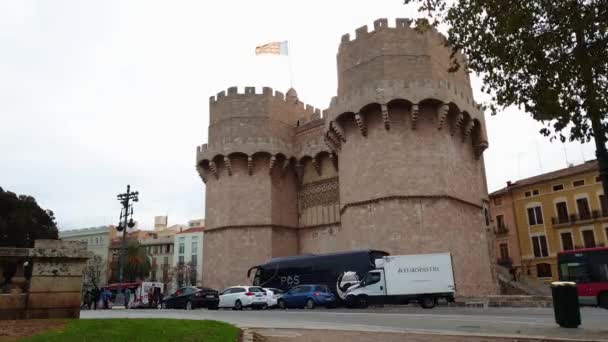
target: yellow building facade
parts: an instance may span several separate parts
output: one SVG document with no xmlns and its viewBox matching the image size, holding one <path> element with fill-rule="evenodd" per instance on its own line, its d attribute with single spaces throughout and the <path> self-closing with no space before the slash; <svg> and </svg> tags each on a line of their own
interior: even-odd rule
<svg viewBox="0 0 608 342">
<path fill-rule="evenodd" d="M 507 187 L 490 194 L 490 207 L 494 222 L 502 221 L 512 223 L 513 227 L 509 229 L 510 240 L 497 235 L 495 243 L 497 252 L 502 251 L 504 257 L 505 244 L 519 244 L 516 246 L 507 246 L 508 250 L 519 254 L 512 257 L 519 262 L 513 264 L 520 272 L 548 282 L 558 279 L 557 262 L 557 253 L 566 250 L 607 246 L 608 239 L 608 202 L 603 194 L 602 185 L 600 181 L 597 162 L 595 160 L 578 165 L 511 183 L 507 183 Z"/>
</svg>

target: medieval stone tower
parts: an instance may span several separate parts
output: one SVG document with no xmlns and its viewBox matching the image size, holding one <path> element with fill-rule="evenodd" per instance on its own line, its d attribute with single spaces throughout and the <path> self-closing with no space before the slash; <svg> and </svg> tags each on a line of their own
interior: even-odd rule
<svg viewBox="0 0 608 342">
<path fill-rule="evenodd" d="M 489 294 L 495 291 L 484 210 L 488 203 L 482 152 L 488 147 L 483 114 L 474 102 L 468 76 L 462 69 L 454 73 L 448 73 L 450 51 L 442 44 L 445 38 L 432 29 L 422 34 L 413 29 L 409 19 L 397 19 L 394 27 L 389 27 L 387 19 L 378 19 L 371 33 L 366 26 L 357 29 L 354 39 L 344 34 L 338 52 L 338 90 L 328 109 L 323 112 L 301 103 L 292 88 L 285 95 L 265 87 L 260 95 L 250 86 L 240 94 L 235 86 L 210 98 L 209 142 L 197 149 L 197 168 L 206 185 L 206 228 L 204 244 L 204 285 L 218 288 L 241 283 L 250 283 L 246 275 L 248 268 L 278 256 L 368 248 L 384 250 L 392 254 L 452 252 L 457 293 L 461 295 Z"/>
</svg>

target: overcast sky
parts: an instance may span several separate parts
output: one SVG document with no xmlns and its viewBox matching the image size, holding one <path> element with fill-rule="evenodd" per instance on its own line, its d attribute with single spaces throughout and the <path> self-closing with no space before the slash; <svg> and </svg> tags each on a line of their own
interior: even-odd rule
<svg viewBox="0 0 608 342">
<path fill-rule="evenodd" d="M 395 17 L 411 17 L 417 13 L 402 5 L 403 0 L 213 1 L 120 1 L 0 0 L 0 186 L 6 190 L 34 196 L 42 207 L 55 211 L 60 230 L 117 223 L 120 207 L 115 197 L 129 184 L 141 194 L 135 209 L 137 219 L 149 228 L 155 215 L 169 214 L 169 224 L 181 223 L 204 216 L 204 185 L 195 170 L 195 147 L 207 141 L 208 97 L 230 86 L 269 86 L 285 92 L 289 86 L 288 60 L 284 57 L 254 55 L 255 46 L 278 40 L 290 40 L 295 87 L 302 101 L 325 109 L 336 90 L 336 54 L 341 35 L 379 18 L 388 18 L 391 26 Z M 526 114 L 514 109 L 487 119 L 490 147 L 484 154 L 490 191 L 502 187 L 506 182 L 565 167 L 565 154 L 570 162 L 576 164 L 594 157 L 592 145 L 551 143 L 537 133 L 540 126 Z M 479 82 L 474 78 L 476 96 L 480 101 Z"/>
</svg>

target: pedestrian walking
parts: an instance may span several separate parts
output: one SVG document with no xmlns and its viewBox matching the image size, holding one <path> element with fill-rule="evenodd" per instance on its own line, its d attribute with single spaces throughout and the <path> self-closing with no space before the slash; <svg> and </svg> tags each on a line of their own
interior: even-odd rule
<svg viewBox="0 0 608 342">
<path fill-rule="evenodd" d="M 99 288 L 96 287 L 92 290 L 91 297 L 94 310 L 97 310 L 99 301 L 100 301 L 101 292 L 100 292 Z"/>
<path fill-rule="evenodd" d="M 89 310 L 91 309 L 91 293 L 89 289 L 88 289 L 85 291 L 83 303 L 83 308 L 85 308 Z"/>
</svg>

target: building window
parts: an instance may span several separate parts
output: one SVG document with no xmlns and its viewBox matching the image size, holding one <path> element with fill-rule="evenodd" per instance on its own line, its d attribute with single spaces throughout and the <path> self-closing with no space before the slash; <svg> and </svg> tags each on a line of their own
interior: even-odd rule
<svg viewBox="0 0 608 342">
<path fill-rule="evenodd" d="M 538 236 L 536 236 L 532 237 L 533 252 L 535 257 L 539 258 L 540 257 L 547 257 L 548 255 L 548 248 L 546 238 L 546 236 L 542 235 Z"/>
<path fill-rule="evenodd" d="M 179 245 L 178 254 L 184 254 L 185 252 L 185 239 L 184 237 L 180 237 L 179 240 Z"/>
<path fill-rule="evenodd" d="M 190 283 L 192 286 L 196 286 L 197 278 L 197 272 L 196 267 L 191 267 L 190 270 Z M 195 266 L 194 264 L 193 266 Z"/>
<path fill-rule="evenodd" d="M 602 216 L 608 216 L 608 202 L 606 198 L 602 193 L 600 196 L 599 194 L 599 200 L 602 213 Z"/>
<path fill-rule="evenodd" d="M 564 188 L 563 184 L 556 184 L 558 185 L 553 185 L 553 191 L 560 191 L 564 189 Z"/>
<path fill-rule="evenodd" d="M 192 241 L 191 248 L 192 253 L 197 253 L 198 249 L 198 241 Z"/>
<path fill-rule="evenodd" d="M 166 253 L 170 253 L 171 246 L 172 245 L 168 244 L 167 243 L 165 251 Z"/>
<path fill-rule="evenodd" d="M 573 187 L 577 187 L 584 186 L 585 184 L 585 183 L 584 179 L 579 180 L 573 181 Z"/>
<path fill-rule="evenodd" d="M 154 282 L 156 281 L 156 271 L 154 268 L 151 272 L 151 281 Z"/>
<path fill-rule="evenodd" d="M 547 263 L 541 263 L 536 265 L 537 271 L 537 277 L 540 278 L 548 278 L 552 277 L 551 265 Z"/>
<path fill-rule="evenodd" d="M 542 210 L 540 206 L 534 206 L 536 207 L 531 207 L 527 209 L 529 224 L 530 226 L 543 224 L 543 221 Z"/>
<path fill-rule="evenodd" d="M 567 204 L 566 202 L 558 202 L 554 205 L 556 205 L 556 209 L 558 217 L 558 223 L 567 223 L 569 220 L 569 215 L 568 211 Z"/>
<path fill-rule="evenodd" d="M 584 246 L 586 248 L 591 248 L 596 247 L 595 237 L 594 234 L 593 230 L 585 230 L 583 231 L 582 231 Z"/>
<path fill-rule="evenodd" d="M 572 236 L 573 235 L 569 232 L 565 232 L 560 234 L 562 245 L 564 251 L 571 250 L 575 249 L 574 248 Z"/>
<path fill-rule="evenodd" d="M 169 263 L 169 258 L 165 256 L 163 260 L 164 265 L 168 265 Z"/>
<path fill-rule="evenodd" d="M 502 205 L 502 197 L 495 197 L 494 200 L 493 199 L 495 205 L 498 206 Z"/>
<path fill-rule="evenodd" d="M 489 212 L 487 208 L 484 208 L 484 215 L 486 226 L 489 226 L 490 224 Z"/>
<path fill-rule="evenodd" d="M 526 191 L 525 193 L 525 197 L 531 197 L 532 193 L 531 195 L 531 191 Z"/>
<path fill-rule="evenodd" d="M 533 197 L 534 196 L 538 196 L 539 195 L 539 191 L 538 189 L 534 189 L 532 192 Z"/>
<path fill-rule="evenodd" d="M 95 243 L 96 245 L 99 244 L 99 239 L 97 236 L 95 239 Z"/>
<path fill-rule="evenodd" d="M 506 228 L 506 226 L 504 220 L 504 215 L 497 215 L 496 218 L 497 224 L 497 228 L 500 230 L 505 230 Z"/>
<path fill-rule="evenodd" d="M 576 200 L 579 216 L 581 220 L 587 220 L 591 219 L 591 215 L 589 206 L 587 198 L 579 198 Z"/>
<path fill-rule="evenodd" d="M 506 243 L 500 243 L 499 246 L 500 256 L 502 260 L 505 260 L 509 258 L 508 244 Z"/>
<path fill-rule="evenodd" d="M 179 255 L 178 258 L 178 264 L 180 265 L 184 264 L 184 257 L 183 255 Z"/>
<path fill-rule="evenodd" d="M 192 266 L 196 266 L 197 264 L 197 254 L 192 254 L 191 257 L 191 264 Z"/>
</svg>

